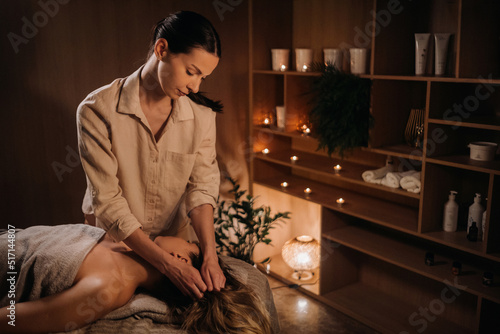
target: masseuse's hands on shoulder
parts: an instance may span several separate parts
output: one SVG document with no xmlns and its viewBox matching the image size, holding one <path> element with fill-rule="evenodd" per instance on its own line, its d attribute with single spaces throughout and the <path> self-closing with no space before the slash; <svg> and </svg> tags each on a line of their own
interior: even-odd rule
<svg viewBox="0 0 500 334">
<path fill-rule="evenodd" d="M 199 299 L 203 297 L 203 293 L 207 290 L 207 286 L 201 276 L 199 271 L 191 265 L 177 260 L 172 257 L 172 259 L 166 259 L 165 274 L 176 286 L 183 294 L 192 298 L 193 299 Z M 170 256 L 168 253 L 164 256 Z"/>
<path fill-rule="evenodd" d="M 219 264 L 217 254 L 210 256 L 205 256 L 201 269 L 201 275 L 203 279 L 207 286 L 208 292 L 213 290 L 218 291 L 223 288 L 224 288 L 226 279 L 221 268 Z"/>
</svg>

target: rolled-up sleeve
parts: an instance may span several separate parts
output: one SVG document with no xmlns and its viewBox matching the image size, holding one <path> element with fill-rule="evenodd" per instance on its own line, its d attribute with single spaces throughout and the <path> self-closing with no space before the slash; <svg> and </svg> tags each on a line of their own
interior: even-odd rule
<svg viewBox="0 0 500 334">
<path fill-rule="evenodd" d="M 112 128 L 109 122 L 98 110 L 95 100 L 86 100 L 78 107 L 77 116 L 78 143 L 82 165 L 87 177 L 88 186 L 86 196 L 88 201 L 90 200 L 93 212 L 84 212 L 94 214 L 101 225 L 115 241 L 120 241 L 126 238 L 138 228 L 142 228 L 141 224 L 131 211 L 127 201 L 123 196 L 117 175 L 118 167 L 118 162 L 112 151 Z"/>
<path fill-rule="evenodd" d="M 215 209 L 217 198 L 219 193 L 220 175 L 218 164 L 216 158 L 216 124 L 215 120 L 216 114 L 211 111 L 210 118 L 210 124 L 196 154 L 195 163 L 188 184 L 186 194 L 186 209 L 188 214 L 194 208 L 203 204 L 211 204 Z"/>
</svg>

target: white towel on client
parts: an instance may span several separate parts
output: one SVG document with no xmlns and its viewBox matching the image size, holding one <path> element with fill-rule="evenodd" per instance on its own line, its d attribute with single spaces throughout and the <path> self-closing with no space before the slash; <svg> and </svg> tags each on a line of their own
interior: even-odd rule
<svg viewBox="0 0 500 334">
<path fill-rule="evenodd" d="M 369 170 L 362 173 L 362 177 L 365 182 L 380 184 L 382 180 L 385 176 L 388 173 L 393 171 L 393 165 L 389 164 L 385 166 L 375 170 Z"/>
<path fill-rule="evenodd" d="M 395 188 L 399 188 L 400 186 L 400 180 L 404 177 L 408 176 L 414 173 L 415 172 L 413 169 L 412 171 L 400 172 L 390 172 L 386 174 L 386 175 L 382 180 L 381 184 L 388 187 Z"/>
<path fill-rule="evenodd" d="M 407 190 L 407 191 L 415 193 L 419 193 L 420 192 L 421 184 L 420 178 L 421 174 L 417 171 L 413 171 L 413 173 L 409 175 L 402 177 L 400 181 L 400 184 L 402 188 Z"/>
</svg>

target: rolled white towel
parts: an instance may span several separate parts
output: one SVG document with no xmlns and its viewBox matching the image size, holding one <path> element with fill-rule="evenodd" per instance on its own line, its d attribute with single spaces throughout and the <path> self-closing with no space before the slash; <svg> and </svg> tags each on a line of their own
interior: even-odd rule
<svg viewBox="0 0 500 334">
<path fill-rule="evenodd" d="M 411 170 L 413 171 L 399 172 L 389 172 L 383 179 L 381 183 L 382 185 L 393 188 L 399 188 L 400 186 L 400 180 L 404 177 L 412 174 L 415 171 Z"/>
<path fill-rule="evenodd" d="M 375 170 L 369 170 L 362 173 L 362 177 L 365 182 L 380 184 L 382 180 L 383 177 L 388 173 L 393 171 L 393 165 L 387 165 L 385 166 Z"/>
<path fill-rule="evenodd" d="M 412 171 L 414 172 L 401 178 L 400 183 L 401 187 L 409 192 L 418 193 L 420 192 L 421 184 L 420 178 L 421 176 L 420 172 L 416 171 Z"/>
</svg>

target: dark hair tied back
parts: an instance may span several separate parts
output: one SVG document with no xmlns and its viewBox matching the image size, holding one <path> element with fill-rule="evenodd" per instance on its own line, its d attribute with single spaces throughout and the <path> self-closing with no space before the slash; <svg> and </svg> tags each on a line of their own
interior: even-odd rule
<svg viewBox="0 0 500 334">
<path fill-rule="evenodd" d="M 158 39 L 163 38 L 167 40 L 169 52 L 172 54 L 188 53 L 195 48 L 200 48 L 211 54 L 221 57 L 221 46 L 220 39 L 213 25 L 203 16 L 194 12 L 188 11 L 181 11 L 172 14 L 157 23 L 154 29 L 148 58 L 152 55 L 155 43 Z M 223 107 L 220 101 L 214 101 L 208 98 L 201 93 L 190 93 L 188 96 L 196 103 L 206 106 L 217 112 L 221 112 Z"/>
</svg>

